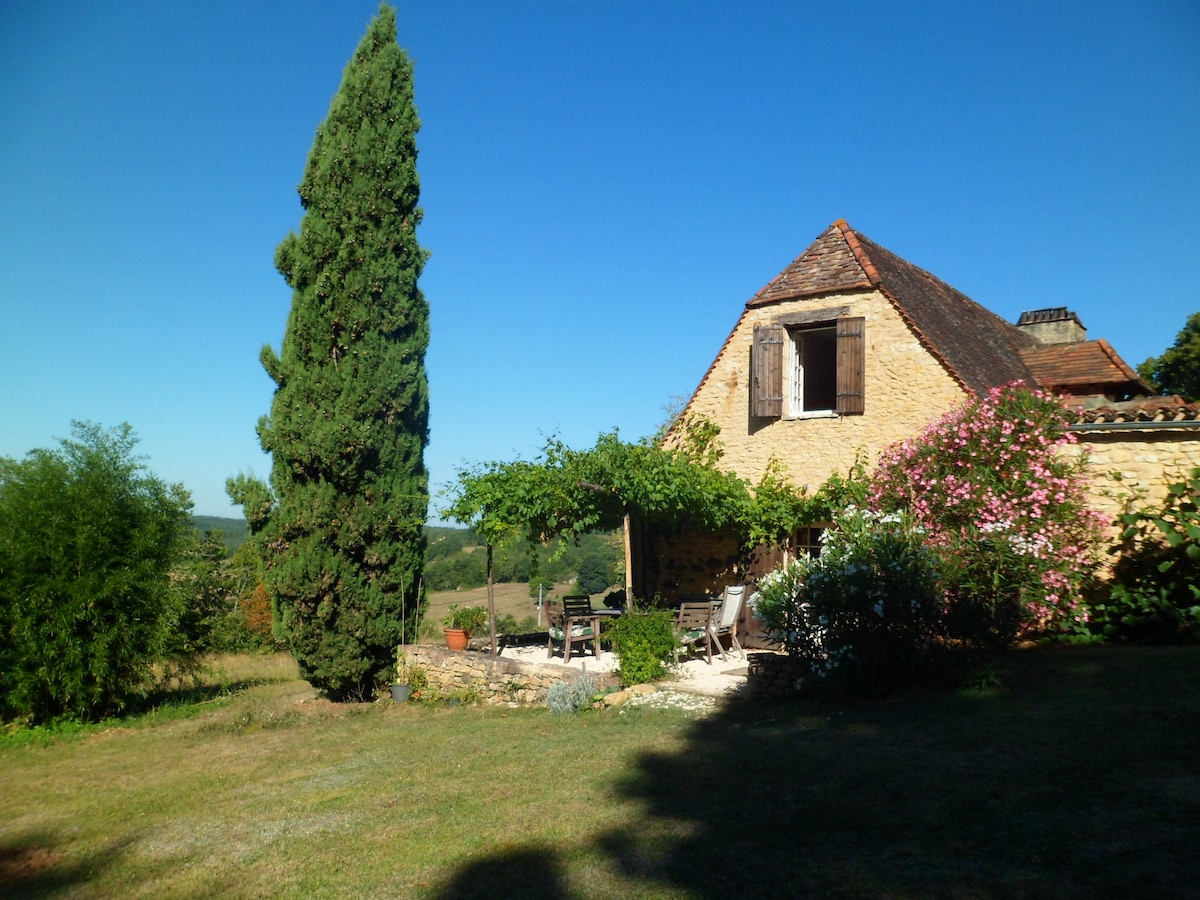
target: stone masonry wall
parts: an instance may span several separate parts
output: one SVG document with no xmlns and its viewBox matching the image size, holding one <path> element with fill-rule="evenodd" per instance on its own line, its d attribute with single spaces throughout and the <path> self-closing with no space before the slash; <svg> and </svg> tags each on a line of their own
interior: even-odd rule
<svg viewBox="0 0 1200 900">
<path fill-rule="evenodd" d="M 657 590 L 670 600 L 677 600 L 681 594 L 708 594 L 719 595 L 725 586 L 743 583 L 744 575 L 736 569 L 739 559 L 736 535 L 704 532 L 687 532 L 675 535 L 651 534 L 651 545 L 658 563 Z"/>
<path fill-rule="evenodd" d="M 488 703 L 515 702 L 525 704 L 543 703 L 550 686 L 561 681 L 574 683 L 584 676 L 581 671 L 561 666 L 544 666 L 470 650 L 458 652 L 430 645 L 407 645 L 403 649 L 408 664 L 423 669 L 431 686 L 446 693 L 458 690 L 474 690 Z M 616 676 L 605 673 L 587 673 L 599 691 L 619 687 Z"/>
<path fill-rule="evenodd" d="M 792 301 L 746 310 L 688 407 L 688 412 L 706 416 L 721 427 L 719 438 L 724 451 L 721 466 L 757 483 L 772 455 L 783 461 L 795 482 L 815 491 L 832 472 L 847 473 L 859 454 L 870 467 L 885 447 L 913 434 L 966 398 L 965 392 L 927 351 L 884 295 L 874 291 Z M 849 306 L 848 315 L 865 317 L 864 415 L 769 420 L 750 417 L 750 364 L 754 325 L 769 323 L 783 313 Z"/>
<path fill-rule="evenodd" d="M 1152 431 L 1092 431 L 1078 433 L 1079 441 L 1068 451 L 1077 454 L 1086 450 L 1089 456 L 1091 505 L 1110 520 L 1125 511 L 1121 495 L 1130 496 L 1140 492 L 1142 498 L 1136 506 L 1159 507 L 1166 495 L 1168 485 L 1185 480 L 1191 469 L 1200 465 L 1200 430 L 1168 429 Z M 1119 473 L 1120 480 L 1113 477 L 1113 473 Z"/>
</svg>

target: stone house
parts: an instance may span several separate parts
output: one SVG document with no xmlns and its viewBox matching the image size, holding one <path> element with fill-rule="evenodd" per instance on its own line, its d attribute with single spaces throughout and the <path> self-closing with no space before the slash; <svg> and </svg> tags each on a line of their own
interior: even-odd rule
<svg viewBox="0 0 1200 900">
<path fill-rule="evenodd" d="M 1090 449 L 1094 500 L 1101 510 L 1114 514 L 1120 507 L 1111 490 L 1143 491 L 1153 499 L 1200 461 L 1200 406 L 1157 396 L 1105 340 L 1089 340 L 1077 315 L 1065 308 L 1032 310 L 1010 324 L 943 281 L 861 235 L 841 219 L 828 228 L 774 279 L 752 296 L 682 412 L 706 417 L 720 426 L 724 467 L 755 484 L 773 456 L 782 462 L 795 482 L 815 490 L 833 473 L 846 474 L 859 458 L 870 467 L 884 448 L 915 433 L 965 399 L 1018 380 L 1066 396 L 1079 411 L 1077 446 Z M 635 562 L 635 590 L 644 595 L 706 593 L 759 574 L 777 560 L 763 556 L 748 573 L 740 570 L 735 545 L 723 535 L 641 535 Z M 819 529 L 805 529 L 794 536 L 792 553 L 815 547 Z M 1116 470 L 1123 476 L 1119 487 L 1108 476 Z M 679 435 L 669 433 L 664 443 L 670 447 Z"/>
</svg>

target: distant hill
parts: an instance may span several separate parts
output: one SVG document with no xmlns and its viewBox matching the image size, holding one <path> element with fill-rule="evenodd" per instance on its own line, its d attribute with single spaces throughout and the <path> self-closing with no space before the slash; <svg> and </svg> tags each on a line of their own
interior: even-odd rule
<svg viewBox="0 0 1200 900">
<path fill-rule="evenodd" d="M 194 515 L 192 524 L 197 532 L 204 533 L 214 531 L 223 531 L 224 541 L 228 553 L 232 554 L 248 538 L 248 528 L 243 518 L 237 518 Z M 425 529 L 430 545 L 449 544 L 458 550 L 467 544 L 480 543 L 474 533 L 464 528 L 430 526 Z"/>
<path fill-rule="evenodd" d="M 193 519 L 193 525 L 196 531 L 203 533 L 218 531 L 223 532 L 223 538 L 227 553 L 232 554 L 244 542 L 248 535 L 248 530 L 245 520 L 241 518 L 203 516 L 195 515 Z"/>
<path fill-rule="evenodd" d="M 497 583 L 526 584 L 541 582 L 548 586 L 571 582 L 590 566 L 594 580 L 614 585 L 620 583 L 619 567 L 623 562 L 623 548 L 617 535 L 609 533 L 584 534 L 561 554 L 554 550 L 541 547 L 536 571 L 531 571 L 531 556 L 528 546 L 520 541 L 497 548 L 494 560 L 494 576 Z M 473 529 L 431 525 L 424 528 L 427 541 L 423 576 L 426 589 L 430 592 L 468 590 L 487 584 L 485 542 Z M 198 532 L 221 531 L 227 554 L 232 555 L 248 538 L 246 522 L 241 518 L 193 516 L 194 527 Z"/>
</svg>

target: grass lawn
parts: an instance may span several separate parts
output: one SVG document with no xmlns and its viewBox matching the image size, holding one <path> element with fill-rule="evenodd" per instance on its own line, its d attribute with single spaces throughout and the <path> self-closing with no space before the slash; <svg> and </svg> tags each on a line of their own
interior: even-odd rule
<svg viewBox="0 0 1200 900">
<path fill-rule="evenodd" d="M 58 735 L 7 734 L 0 741 L 0 895 L 141 896 L 623 897 L 1195 897 L 1195 854 L 1200 822 L 1200 648 L 1054 648 L 1017 652 L 1004 661 L 998 689 L 950 694 L 915 694 L 876 703 L 737 705 L 700 720 L 679 711 L 643 708 L 556 718 L 546 710 L 377 704 L 334 705 L 318 699 L 286 660 L 224 660 L 229 691 L 195 706 Z"/>
</svg>

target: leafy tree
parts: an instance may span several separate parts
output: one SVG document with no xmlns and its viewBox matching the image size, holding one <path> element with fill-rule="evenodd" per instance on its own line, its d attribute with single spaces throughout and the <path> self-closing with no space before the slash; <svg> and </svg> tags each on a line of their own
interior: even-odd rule
<svg viewBox="0 0 1200 900">
<path fill-rule="evenodd" d="M 486 551 L 481 547 L 478 552 L 462 552 L 452 557 L 443 557 L 425 565 L 425 578 L 426 586 L 429 590 L 438 591 L 473 588 L 486 584 Z"/>
<path fill-rule="evenodd" d="M 597 594 L 612 586 L 610 561 L 599 553 L 593 550 L 584 555 L 580 561 L 578 573 L 578 586 L 580 590 L 588 594 Z"/>
<path fill-rule="evenodd" d="M 1160 356 L 1147 358 L 1138 368 L 1138 374 L 1163 394 L 1179 394 L 1189 401 L 1200 399 L 1200 311 L 1189 316 L 1182 330 L 1177 334 L 1175 343 Z"/>
<path fill-rule="evenodd" d="M 0 715 L 41 721 L 59 718 L 98 719 L 121 708 L 151 675 L 151 665 L 162 657 L 176 613 L 169 589 L 169 574 L 179 541 L 190 530 L 190 498 L 181 485 L 167 485 L 148 472 L 133 450 L 137 441 L 129 424 L 106 431 L 95 424 L 73 423 L 73 439 L 62 440 L 59 450 L 33 450 L 24 461 L 0 460 Z"/>
<path fill-rule="evenodd" d="M 216 652 L 235 652 L 276 649 L 271 632 L 271 609 L 261 581 L 262 567 L 254 543 L 243 542 L 231 559 L 225 556 L 226 539 L 221 531 L 202 533 L 193 530 L 184 538 L 171 574 L 171 586 L 176 608 L 176 619 L 167 643 L 167 653 L 176 672 L 188 673 L 199 670 L 202 654 Z"/>
<path fill-rule="evenodd" d="M 273 458 L 271 481 L 275 501 L 260 518 L 268 582 L 281 628 L 308 682 L 336 697 L 362 696 L 391 670 L 404 616 L 416 618 L 423 606 L 422 567 L 429 484 L 422 454 L 428 442 L 428 390 L 424 360 L 429 338 L 429 309 L 417 282 L 427 255 L 416 241 L 420 218 L 416 136 L 420 124 L 414 107 L 412 65 L 396 41 L 395 11 L 383 5 L 344 71 L 341 85 L 314 139 L 299 192 L 305 212 L 298 234 L 288 235 L 277 249 L 276 264 L 294 293 L 280 356 L 265 346 L 261 361 L 277 386 L 270 415 L 259 423 L 260 442 Z M 239 486 L 261 515 L 264 495 L 248 480 Z"/>
<path fill-rule="evenodd" d="M 719 427 L 700 416 L 677 421 L 675 446 L 666 447 L 656 437 L 634 443 L 621 441 L 617 432 L 601 434 L 593 448 L 576 452 L 556 439 L 548 440 L 540 457 L 533 461 L 494 462 L 461 472 L 445 512 L 453 520 L 470 525 L 496 547 L 524 539 L 531 551 L 556 538 L 558 543 L 544 574 L 560 571 L 554 564 L 589 533 L 619 530 L 628 516 L 649 531 L 715 530 L 735 536 L 744 555 L 762 543 L 781 543 L 794 528 L 827 519 L 831 510 L 865 497 L 866 482 L 862 464 L 857 464 L 846 479 L 834 474 L 812 497 L 793 485 L 781 465 L 773 462 L 754 493 L 745 481 L 720 467 Z"/>
<path fill-rule="evenodd" d="M 490 464 L 474 470 L 460 472 L 456 493 L 446 513 L 455 521 L 472 524 L 493 546 L 524 537 L 531 549 L 557 537 L 559 557 L 586 533 L 622 528 L 626 516 L 634 517 L 649 529 L 733 529 L 741 535 L 751 503 L 747 487 L 735 474 L 717 469 L 716 428 L 712 426 L 692 432 L 682 448 L 669 450 L 647 441 L 627 444 L 614 432 L 600 435 L 593 449 L 574 451 L 556 439 L 548 440 L 540 460 Z"/>
<path fill-rule="evenodd" d="M 435 560 L 452 557 L 469 548 L 473 549 L 483 547 L 484 543 L 472 529 L 431 526 L 425 528 L 427 539 L 426 554 L 425 558 L 427 564 Z"/>
<path fill-rule="evenodd" d="M 234 605 L 233 572 L 225 564 L 225 546 L 222 532 L 210 532 L 202 536 L 193 529 L 182 541 L 177 560 L 172 572 L 172 590 L 176 605 L 176 620 L 168 640 L 168 655 L 181 660 L 195 660 L 202 654 L 211 650 L 226 649 L 221 644 L 225 636 L 226 620 Z"/>
</svg>

